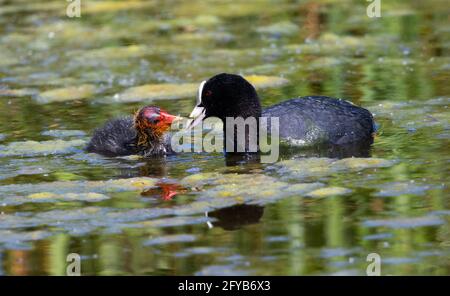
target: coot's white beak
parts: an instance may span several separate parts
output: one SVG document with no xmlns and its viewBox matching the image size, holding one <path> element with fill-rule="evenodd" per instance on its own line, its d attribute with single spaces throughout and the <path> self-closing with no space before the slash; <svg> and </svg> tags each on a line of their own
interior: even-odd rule
<svg viewBox="0 0 450 296">
<path fill-rule="evenodd" d="M 190 115 L 190 119 L 191 118 L 187 126 L 187 129 L 190 129 L 201 123 L 205 116 L 205 111 L 206 111 L 204 107 L 200 107 L 196 106 L 193 110 Z"/>
<path fill-rule="evenodd" d="M 203 81 L 200 85 L 199 87 L 197 101 L 197 105 L 190 114 L 190 121 L 188 122 L 187 129 L 190 129 L 194 127 L 200 123 L 205 117 L 206 109 L 203 107 L 198 106 L 202 103 L 201 98 L 203 88 L 206 82 L 207 81 Z"/>
</svg>

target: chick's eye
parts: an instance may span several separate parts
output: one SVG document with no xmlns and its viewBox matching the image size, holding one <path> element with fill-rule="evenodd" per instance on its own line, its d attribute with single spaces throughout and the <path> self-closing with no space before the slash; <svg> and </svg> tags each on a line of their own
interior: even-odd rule
<svg viewBox="0 0 450 296">
<path fill-rule="evenodd" d="M 159 116 L 155 115 L 156 116 L 150 116 L 152 117 L 148 118 L 148 121 L 152 124 L 157 124 L 159 121 Z"/>
<path fill-rule="evenodd" d="M 210 90 L 206 90 L 204 94 L 204 96 L 211 96 L 212 95 L 212 91 Z"/>
</svg>

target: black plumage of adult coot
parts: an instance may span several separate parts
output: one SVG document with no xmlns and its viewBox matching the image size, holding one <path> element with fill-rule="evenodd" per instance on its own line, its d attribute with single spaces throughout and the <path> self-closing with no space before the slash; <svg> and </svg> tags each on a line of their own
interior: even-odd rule
<svg viewBox="0 0 450 296">
<path fill-rule="evenodd" d="M 194 126 L 198 124 L 204 119 L 210 117 L 219 117 L 224 123 L 227 117 L 241 117 L 245 119 L 249 117 L 279 117 L 279 136 L 290 143 L 300 146 L 323 145 L 356 145 L 363 142 L 372 143 L 375 130 L 375 126 L 372 114 L 367 110 L 342 99 L 320 96 L 312 96 L 300 97 L 281 102 L 264 109 L 261 108 L 259 97 L 254 87 L 240 75 L 221 73 L 201 83 L 196 106 L 190 116 L 193 120 L 190 125 Z"/>
<path fill-rule="evenodd" d="M 95 130 L 91 139 L 86 148 L 87 152 L 97 153 L 106 156 L 123 156 L 135 154 L 145 156 L 161 156 L 173 153 L 170 143 L 170 136 L 167 132 L 173 121 L 179 118 L 166 112 L 165 110 L 155 106 L 146 106 L 137 111 L 134 116 L 113 119 L 109 121 L 102 127 Z"/>
</svg>

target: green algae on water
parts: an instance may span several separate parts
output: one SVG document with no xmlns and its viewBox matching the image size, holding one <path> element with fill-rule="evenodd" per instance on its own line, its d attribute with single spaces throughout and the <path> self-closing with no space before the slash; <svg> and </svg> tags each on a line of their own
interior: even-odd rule
<svg viewBox="0 0 450 296">
<path fill-rule="evenodd" d="M 6 145 L 0 145 L 0 157 L 11 156 L 24 156 L 45 155 L 70 154 L 78 151 L 81 146 L 85 145 L 85 140 L 71 140 L 67 141 L 61 140 L 51 140 L 49 141 L 45 141 L 39 142 L 35 141 L 13 142 Z"/>
</svg>

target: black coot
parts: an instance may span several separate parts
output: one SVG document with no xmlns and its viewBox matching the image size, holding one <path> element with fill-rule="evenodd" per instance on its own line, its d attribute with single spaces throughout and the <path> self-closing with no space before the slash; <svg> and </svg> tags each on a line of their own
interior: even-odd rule
<svg viewBox="0 0 450 296">
<path fill-rule="evenodd" d="M 104 126 L 95 130 L 93 136 L 86 147 L 86 151 L 101 154 L 107 156 L 122 156 L 136 154 L 145 156 L 160 155 L 164 155 L 173 153 L 170 144 L 170 135 L 165 132 L 170 128 L 171 124 L 177 117 L 166 112 L 158 107 L 152 106 L 146 106 L 137 111 L 134 117 L 119 118 L 108 121 Z"/>
<path fill-rule="evenodd" d="M 307 146 L 322 144 L 329 145 L 355 145 L 362 142 L 372 142 L 375 129 L 372 114 L 366 109 L 356 106 L 345 100 L 321 96 L 311 96 L 292 99 L 274 105 L 262 110 L 259 98 L 254 87 L 240 75 L 222 73 L 215 76 L 200 85 L 197 105 L 191 114 L 194 119 L 190 126 L 195 126 L 203 119 L 209 117 L 217 117 L 225 121 L 225 117 L 241 117 L 245 118 L 252 117 L 279 117 L 279 133 L 281 138 L 293 144 Z"/>
</svg>

